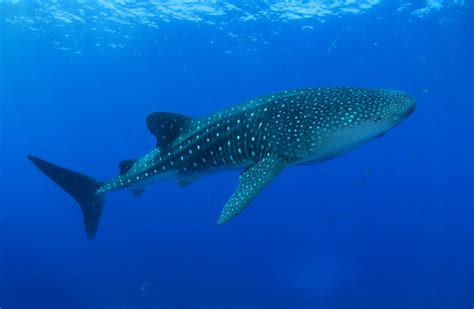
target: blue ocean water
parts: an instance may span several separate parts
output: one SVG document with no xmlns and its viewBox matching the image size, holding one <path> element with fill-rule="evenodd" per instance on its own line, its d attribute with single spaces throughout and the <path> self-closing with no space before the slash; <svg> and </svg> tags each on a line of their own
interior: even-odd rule
<svg viewBox="0 0 474 309">
<path fill-rule="evenodd" d="M 469 0 L 401 0 L 291 1 L 273 0 L 253 2 L 203 0 L 173 1 L 102 0 L 86 1 L 0 0 L 0 308 L 398 308 L 473 308 L 474 302 L 473 122 L 473 6 Z M 199 117 L 261 95 L 292 88 L 337 85 L 403 90 L 415 96 L 418 110 L 399 127 L 355 151 L 322 164 L 287 168 L 238 218 L 223 226 L 215 225 L 221 209 L 238 184 L 238 171 L 203 178 L 183 189 L 170 182 L 153 185 L 138 200 L 125 190 L 108 194 L 96 241 L 90 242 L 83 231 L 81 211 L 75 201 L 40 172 L 25 158 L 30 153 L 102 180 L 117 175 L 119 160 L 139 157 L 155 147 L 144 118 L 153 111 L 168 111 Z"/>
</svg>

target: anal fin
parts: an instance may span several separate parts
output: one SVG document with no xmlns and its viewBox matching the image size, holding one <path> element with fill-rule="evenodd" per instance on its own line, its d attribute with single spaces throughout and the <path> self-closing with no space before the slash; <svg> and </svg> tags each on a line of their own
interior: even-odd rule
<svg viewBox="0 0 474 309">
<path fill-rule="evenodd" d="M 227 222 L 239 214 L 244 208 L 248 206 L 261 191 L 286 167 L 288 163 L 286 160 L 276 155 L 271 155 L 263 158 L 254 165 L 244 170 L 240 176 L 239 180 L 240 180 L 239 186 L 225 205 L 217 223 L 222 224 Z"/>
<path fill-rule="evenodd" d="M 135 197 L 139 197 L 144 193 L 145 189 L 145 187 L 141 187 L 143 188 L 130 188 L 129 190 L 133 195 Z"/>
<path fill-rule="evenodd" d="M 182 178 L 176 181 L 178 182 L 179 187 L 183 188 L 189 185 L 193 182 L 200 178 L 197 176 L 191 176 L 189 177 Z"/>
</svg>

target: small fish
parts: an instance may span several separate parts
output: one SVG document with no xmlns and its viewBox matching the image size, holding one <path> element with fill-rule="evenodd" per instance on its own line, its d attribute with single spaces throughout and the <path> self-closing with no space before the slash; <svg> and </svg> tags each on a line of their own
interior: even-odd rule
<svg viewBox="0 0 474 309">
<path fill-rule="evenodd" d="M 150 285 L 150 283 L 146 283 L 142 284 L 140 289 L 141 289 L 142 292 L 146 290 Z"/>
<path fill-rule="evenodd" d="M 354 181 L 354 185 L 358 187 L 361 187 L 365 185 L 366 183 L 365 179 L 361 179 Z"/>
<path fill-rule="evenodd" d="M 328 49 L 327 52 L 329 53 L 335 48 L 337 43 L 339 40 L 339 38 L 336 38 L 331 44 Z"/>
</svg>

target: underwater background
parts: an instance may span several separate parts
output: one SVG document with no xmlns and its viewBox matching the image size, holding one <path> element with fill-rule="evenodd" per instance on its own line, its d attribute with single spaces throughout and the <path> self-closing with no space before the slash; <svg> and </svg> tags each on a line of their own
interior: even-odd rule
<svg viewBox="0 0 474 309">
<path fill-rule="evenodd" d="M 470 308 L 474 307 L 473 104 L 473 2 L 458 0 L 231 1 L 33 0 L 0 0 L 0 308 L 335 308 Z M 80 209 L 76 202 L 25 159 L 29 153 L 104 181 L 117 174 L 120 160 L 140 157 L 154 147 L 155 141 L 145 126 L 145 116 L 158 110 L 199 117 L 261 95 L 292 88 L 334 85 L 395 89 L 411 93 L 417 100 L 417 111 L 399 127 L 355 151 L 319 165 L 293 167 L 284 171 L 239 217 L 224 226 L 215 225 L 219 212 L 238 184 L 238 170 L 206 177 L 183 189 L 170 181 L 151 186 L 138 200 L 125 190 L 108 194 L 96 241 L 90 242 L 84 233 Z"/>
</svg>

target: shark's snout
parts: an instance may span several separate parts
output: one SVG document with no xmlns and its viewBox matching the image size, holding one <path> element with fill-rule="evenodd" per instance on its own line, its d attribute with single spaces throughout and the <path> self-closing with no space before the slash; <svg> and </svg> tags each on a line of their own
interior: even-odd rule
<svg viewBox="0 0 474 309">
<path fill-rule="evenodd" d="M 402 113 L 401 117 L 402 119 L 406 119 L 409 116 L 415 111 L 416 107 L 416 102 L 413 96 L 405 93 L 403 96 L 403 99 L 404 103 L 402 104 L 405 108 L 405 109 Z"/>
<path fill-rule="evenodd" d="M 410 105 L 407 110 L 407 116 L 411 115 L 415 110 L 416 108 L 416 103 L 414 98 L 410 96 L 412 101 Z"/>
<path fill-rule="evenodd" d="M 399 91 L 391 91 L 390 93 L 391 99 L 388 100 L 389 104 L 388 113 L 387 112 L 388 119 L 392 118 L 393 120 L 397 122 L 405 120 L 408 117 L 415 111 L 416 106 L 416 102 L 413 96 L 407 93 Z"/>
</svg>

